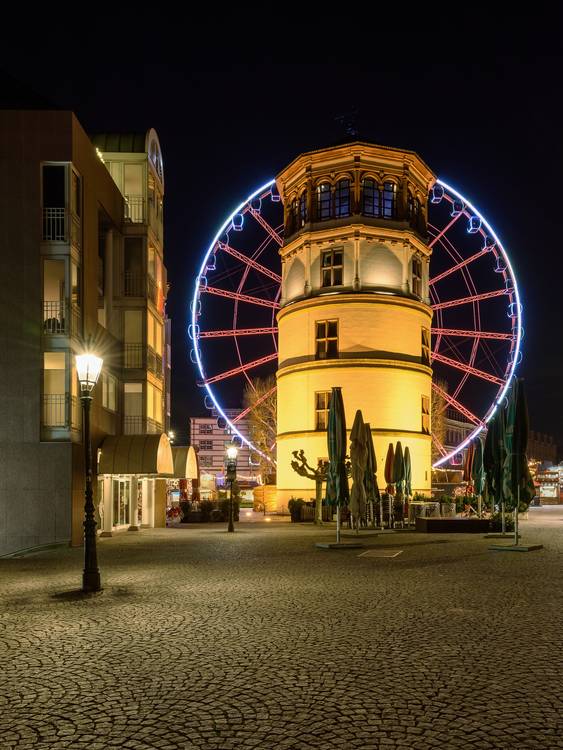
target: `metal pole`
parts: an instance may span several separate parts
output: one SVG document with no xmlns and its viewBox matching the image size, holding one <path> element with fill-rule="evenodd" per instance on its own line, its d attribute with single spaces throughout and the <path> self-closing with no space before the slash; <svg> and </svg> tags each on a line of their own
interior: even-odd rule
<svg viewBox="0 0 563 750">
<path fill-rule="evenodd" d="M 337 513 L 336 534 L 336 540 L 337 544 L 340 543 L 340 505 L 337 505 Z"/>
<path fill-rule="evenodd" d="M 517 547 L 519 541 L 518 534 L 518 514 L 520 498 L 520 487 L 518 484 L 517 493 L 517 503 L 515 508 L 514 525 L 514 533 L 515 539 L 514 543 Z"/>
<path fill-rule="evenodd" d="M 85 458 L 85 473 L 86 477 L 85 492 L 85 517 L 83 525 L 84 529 L 84 565 L 82 591 L 87 592 L 101 591 L 100 573 L 98 568 L 96 544 L 96 523 L 94 515 L 94 509 L 92 483 L 92 462 L 90 428 L 90 409 L 92 398 L 89 394 L 81 396 L 83 410 Z"/>
<path fill-rule="evenodd" d="M 228 532 L 234 532 L 234 525 L 233 492 L 233 483 L 235 479 L 231 478 L 230 487 L 230 492 L 229 513 Z"/>
</svg>

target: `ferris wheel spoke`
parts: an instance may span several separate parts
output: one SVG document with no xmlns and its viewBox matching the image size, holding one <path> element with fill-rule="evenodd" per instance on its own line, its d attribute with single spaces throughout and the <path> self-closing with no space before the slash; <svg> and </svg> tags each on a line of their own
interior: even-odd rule
<svg viewBox="0 0 563 750">
<path fill-rule="evenodd" d="M 218 330 L 200 331 L 198 334 L 198 338 L 217 338 L 239 336 L 261 335 L 268 334 L 276 334 L 278 330 L 277 327 L 266 327 L 262 328 L 250 328 L 232 329 Z"/>
<path fill-rule="evenodd" d="M 232 418 L 232 423 L 235 424 L 246 416 L 256 407 L 264 401 L 273 393 L 277 390 L 277 386 L 275 386 L 265 393 L 253 404 L 242 411 L 233 419 Z"/>
<path fill-rule="evenodd" d="M 511 294 L 511 290 L 503 289 L 499 289 L 499 290 L 488 292 L 478 294 L 462 298 L 445 302 L 442 302 L 432 305 L 432 310 L 438 310 L 480 301 Z"/>
<path fill-rule="evenodd" d="M 436 434 L 432 433 L 431 437 L 434 444 L 443 457 L 447 455 L 447 451 L 440 441 L 439 440 L 435 435 Z"/>
<path fill-rule="evenodd" d="M 455 272 L 463 268 L 484 255 L 490 252 L 490 248 L 488 247 L 481 250 L 468 258 L 464 259 L 448 269 L 429 280 L 429 284 L 432 285 Z"/>
<path fill-rule="evenodd" d="M 252 259 L 225 243 L 219 242 L 218 245 L 221 250 L 227 253 L 236 259 L 242 262 L 261 273 L 279 283 L 281 283 L 281 276 L 273 271 L 272 271 L 256 261 Z"/>
<path fill-rule="evenodd" d="M 444 236 L 447 232 L 457 221 L 462 214 L 463 216 L 463 212 L 460 212 L 454 217 L 452 219 L 436 236 L 432 239 L 428 245 L 431 248 L 440 238 Z"/>
<path fill-rule="evenodd" d="M 471 366 L 471 365 L 457 361 L 437 352 L 432 352 L 432 360 L 437 361 L 470 374 L 498 385 L 501 385 L 505 382 L 500 378 Z"/>
<path fill-rule="evenodd" d="M 252 208 L 250 208 L 250 213 L 254 218 L 266 231 L 278 244 L 281 247 L 283 243 L 283 239 L 276 231 L 263 217 L 260 213 Z"/>
<path fill-rule="evenodd" d="M 442 388 L 433 381 L 432 386 L 433 390 L 447 402 L 451 406 L 468 419 L 471 423 L 484 427 L 484 422 L 480 419 L 456 399 L 449 394 Z"/>
<path fill-rule="evenodd" d="M 515 340 L 516 336 L 511 333 L 507 333 L 484 331 L 465 330 L 461 329 L 437 328 L 433 327 L 431 330 L 433 334 L 447 336 L 462 337 L 486 339 L 505 340 L 510 341 Z"/>
<path fill-rule="evenodd" d="M 244 373 L 250 369 L 254 368 L 278 358 L 277 352 L 276 352 L 240 366 L 203 380 L 201 385 L 209 385 L 214 383 L 237 375 L 241 373 Z"/>
<path fill-rule="evenodd" d="M 206 293 L 256 305 L 277 309 L 281 306 L 276 302 L 255 297 L 238 292 L 234 292 L 214 287 L 204 287 L 200 287 L 200 292 Z"/>
</svg>

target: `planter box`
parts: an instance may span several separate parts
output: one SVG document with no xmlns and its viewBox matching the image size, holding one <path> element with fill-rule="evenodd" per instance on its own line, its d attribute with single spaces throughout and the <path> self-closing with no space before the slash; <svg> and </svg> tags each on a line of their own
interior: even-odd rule
<svg viewBox="0 0 563 750">
<path fill-rule="evenodd" d="M 487 533 L 490 529 L 490 521 L 486 519 L 441 518 L 427 518 L 418 516 L 416 519 L 416 531 L 426 533 Z"/>
</svg>

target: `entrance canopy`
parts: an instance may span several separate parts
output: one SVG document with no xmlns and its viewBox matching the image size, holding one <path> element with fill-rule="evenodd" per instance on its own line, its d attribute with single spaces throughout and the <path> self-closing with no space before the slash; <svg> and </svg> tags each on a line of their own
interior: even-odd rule
<svg viewBox="0 0 563 750">
<path fill-rule="evenodd" d="M 142 476 L 157 476 L 170 477 L 174 476 L 174 464 L 170 442 L 166 434 L 149 434 L 145 435 L 107 436 L 101 446 L 100 457 L 98 467 L 98 474 L 122 474 Z"/>
<path fill-rule="evenodd" d="M 173 446 L 172 451 L 174 466 L 174 478 L 198 480 L 198 470 L 197 457 L 193 446 L 186 447 L 180 446 Z"/>
</svg>

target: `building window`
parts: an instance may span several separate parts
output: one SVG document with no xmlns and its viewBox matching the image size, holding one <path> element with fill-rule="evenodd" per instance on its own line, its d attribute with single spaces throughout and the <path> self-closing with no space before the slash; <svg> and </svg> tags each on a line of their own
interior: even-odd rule
<svg viewBox="0 0 563 750">
<path fill-rule="evenodd" d="M 213 458 L 212 456 L 200 455 L 202 456 L 198 456 L 198 460 L 200 467 L 211 467 L 213 464 Z"/>
<path fill-rule="evenodd" d="M 328 287 L 342 285 L 343 281 L 343 249 L 323 252 L 321 258 L 321 287 Z"/>
<path fill-rule="evenodd" d="M 307 211 L 307 192 L 303 191 L 300 196 L 299 201 L 299 224 L 302 228 L 308 220 Z"/>
<path fill-rule="evenodd" d="M 200 440 L 199 443 L 199 449 L 202 450 L 213 450 L 213 441 L 211 440 Z"/>
<path fill-rule="evenodd" d="M 430 331 L 428 328 L 422 327 L 421 332 L 421 360 L 422 364 L 429 366 L 430 364 Z"/>
<path fill-rule="evenodd" d="M 315 430 L 326 430 L 328 425 L 328 414 L 330 406 L 331 391 L 315 392 Z"/>
<path fill-rule="evenodd" d="M 116 378 L 107 372 L 102 372 L 102 404 L 104 408 L 114 412 L 117 410 L 117 394 L 118 382 Z"/>
<path fill-rule="evenodd" d="M 322 183 L 317 186 L 317 219 L 320 221 L 329 220 L 332 214 L 331 207 L 331 185 L 328 183 Z"/>
<path fill-rule="evenodd" d="M 338 320 L 329 320 L 325 321 L 316 321 L 316 359 L 330 359 L 338 357 Z"/>
<path fill-rule="evenodd" d="M 362 213 L 367 216 L 374 217 L 379 217 L 381 209 L 380 204 L 380 193 L 376 181 L 370 178 L 365 178 L 362 182 Z"/>
<path fill-rule="evenodd" d="M 213 425 L 209 423 L 203 423 L 199 424 L 199 434 L 213 434 Z"/>
<path fill-rule="evenodd" d="M 425 434 L 430 434 L 430 398 L 426 396 L 422 395 L 421 399 L 422 403 L 422 432 Z"/>
<path fill-rule="evenodd" d="M 350 179 L 342 179 L 337 182 L 335 193 L 335 214 L 336 218 L 349 216 L 351 212 L 350 209 Z"/>
<path fill-rule="evenodd" d="M 422 262 L 420 258 L 413 257 L 412 262 L 412 288 L 413 294 L 421 298 L 422 296 Z"/>
<path fill-rule="evenodd" d="M 113 479 L 113 526 L 125 525 L 130 523 L 129 517 L 130 501 L 130 483 L 128 479 L 122 480 L 117 480 Z"/>
<path fill-rule="evenodd" d="M 394 218 L 396 214 L 396 184 L 389 181 L 384 183 L 383 196 L 383 209 L 382 214 L 384 218 Z"/>
</svg>

